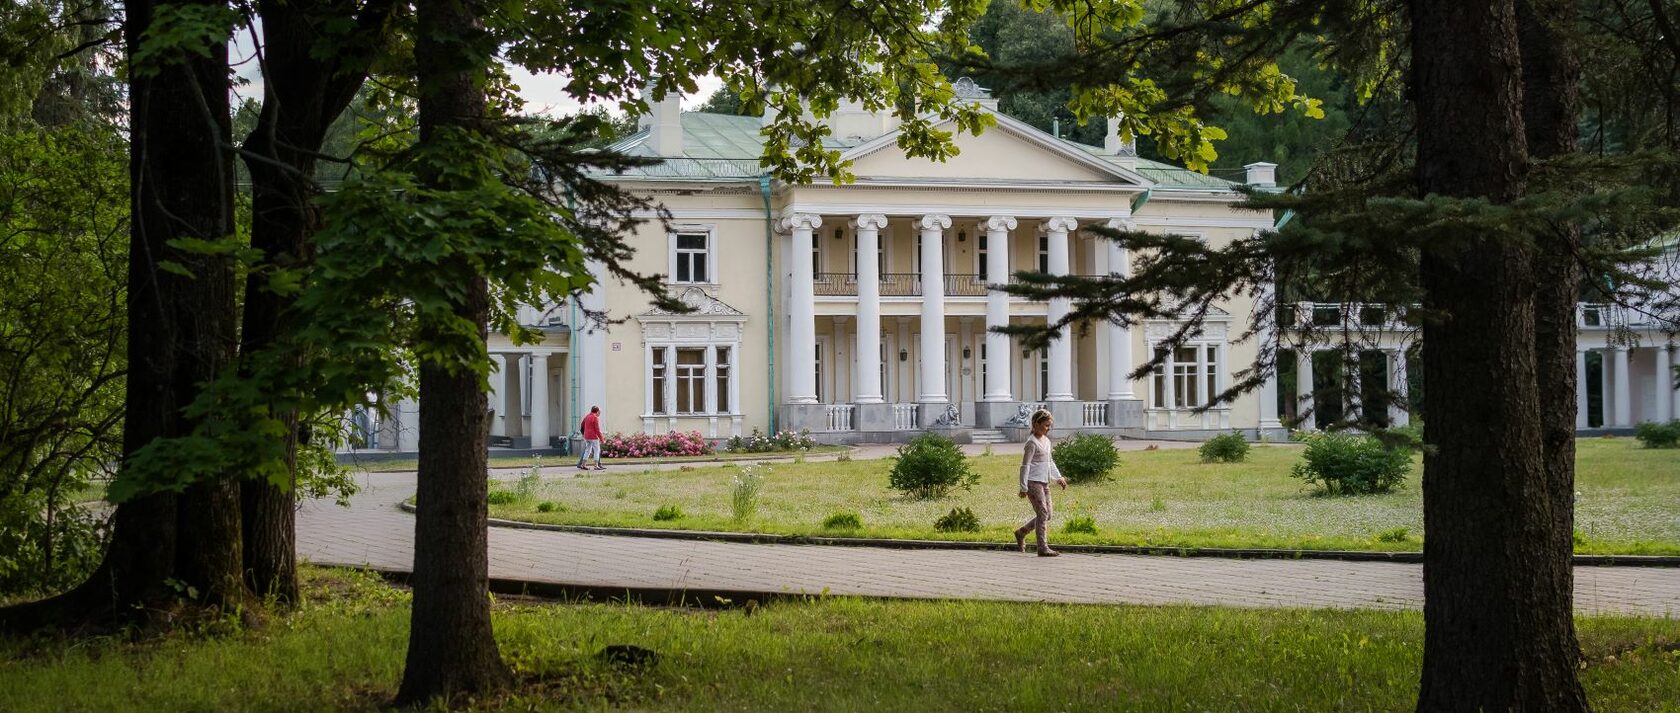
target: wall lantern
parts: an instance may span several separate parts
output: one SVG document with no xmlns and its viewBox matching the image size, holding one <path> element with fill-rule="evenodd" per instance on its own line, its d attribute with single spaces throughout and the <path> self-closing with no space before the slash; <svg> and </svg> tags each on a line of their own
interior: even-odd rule
<svg viewBox="0 0 1680 713">
<path fill-rule="evenodd" d="M 1028 349 L 1023 349 L 1022 354 L 1022 359 L 1028 359 L 1031 355 L 1031 351 Z"/>
<path fill-rule="evenodd" d="M 957 235 L 957 242 L 966 242 L 966 231 L 960 229 Z"/>
<path fill-rule="evenodd" d="M 835 233 L 835 240 L 842 240 L 844 236 L 844 228 L 836 228 Z"/>
<path fill-rule="evenodd" d="M 906 362 L 908 358 L 908 354 L 906 349 L 901 349 L 898 354 L 900 362 Z"/>
<path fill-rule="evenodd" d="M 971 349 L 965 346 L 962 351 L 962 358 L 965 360 L 970 359 L 971 355 Z"/>
</svg>

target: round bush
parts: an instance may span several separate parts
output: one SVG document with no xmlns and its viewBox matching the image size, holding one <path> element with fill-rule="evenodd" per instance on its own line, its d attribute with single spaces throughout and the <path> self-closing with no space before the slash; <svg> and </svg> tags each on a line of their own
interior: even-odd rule
<svg viewBox="0 0 1680 713">
<path fill-rule="evenodd" d="M 1324 493 L 1334 495 L 1386 493 L 1402 482 L 1411 469 L 1411 450 L 1387 446 L 1374 437 L 1339 433 L 1306 435 L 1302 462 L 1293 466 L 1292 475 L 1318 487 Z"/>
<path fill-rule="evenodd" d="M 1680 448 L 1680 420 L 1673 420 L 1666 423 L 1648 422 L 1639 424 L 1636 428 L 1635 436 L 1642 443 L 1645 448 Z"/>
<path fill-rule="evenodd" d="M 861 516 L 854 512 L 837 512 L 827 517 L 822 524 L 824 530 L 854 530 L 862 528 Z"/>
<path fill-rule="evenodd" d="M 941 532 L 978 532 L 981 528 L 979 520 L 973 511 L 965 507 L 956 507 L 946 514 L 937 519 L 934 524 L 935 530 Z"/>
<path fill-rule="evenodd" d="M 673 504 L 666 504 L 657 509 L 653 516 L 654 521 L 673 521 L 683 517 L 683 513 L 679 507 Z"/>
<path fill-rule="evenodd" d="M 1070 483 L 1089 483 L 1107 480 L 1119 461 L 1118 453 L 1111 437 L 1093 434 L 1079 434 L 1057 443 L 1052 450 L 1052 458 L 1057 468 Z"/>
<path fill-rule="evenodd" d="M 1228 463 L 1235 463 L 1244 461 L 1249 453 L 1250 445 L 1246 439 L 1239 433 L 1233 432 L 1212 437 L 1201 445 L 1198 451 L 1202 462 L 1207 463 L 1219 462 Z"/>
<path fill-rule="evenodd" d="M 954 488 L 971 489 L 979 477 L 953 441 L 941 434 L 927 433 L 898 448 L 889 476 L 889 487 L 917 498 L 927 499 L 944 497 Z"/>
</svg>

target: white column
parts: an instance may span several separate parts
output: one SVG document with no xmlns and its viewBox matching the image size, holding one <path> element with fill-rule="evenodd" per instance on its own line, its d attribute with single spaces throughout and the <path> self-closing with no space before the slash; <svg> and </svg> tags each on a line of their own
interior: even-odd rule
<svg viewBox="0 0 1680 713">
<path fill-rule="evenodd" d="M 1297 427 L 1303 430 L 1315 430 L 1316 417 L 1315 407 L 1313 360 L 1313 352 L 1309 346 L 1297 350 L 1297 414 L 1309 414 Z"/>
<path fill-rule="evenodd" d="M 1611 349 L 1614 359 L 1614 421 L 1613 426 L 1620 428 L 1632 427 L 1629 357 L 1629 349 L 1625 346 L 1616 346 Z"/>
<path fill-rule="evenodd" d="M 1009 295 L 997 290 L 992 290 L 987 293 L 986 314 L 986 348 L 990 366 L 985 375 L 984 401 L 1014 401 L 1011 379 L 1010 339 L 1008 335 L 997 333 L 991 330 L 1009 325 Z M 1010 271 L 1009 267 L 1010 233 L 1019 224 L 1013 216 L 994 216 L 982 222 L 979 229 L 985 231 L 987 243 L 986 279 L 989 284 L 999 285 L 1007 283 Z"/>
<path fill-rule="evenodd" d="M 879 274 L 877 255 L 879 248 L 879 230 L 887 226 L 886 216 L 879 214 L 863 214 L 852 223 L 857 243 L 858 320 L 856 329 L 855 356 L 858 372 L 858 383 L 854 399 L 855 403 L 883 403 L 884 395 L 881 373 Z"/>
<path fill-rule="evenodd" d="M 1132 340 L 1130 327 L 1111 322 L 1104 323 L 1107 334 L 1109 365 L 1109 388 L 1107 396 L 1108 400 L 1128 400 L 1136 398 L 1130 375 L 1133 369 Z M 1129 251 L 1117 241 L 1105 240 L 1110 275 L 1129 278 Z M 1111 220 L 1106 225 L 1109 229 L 1124 231 L 1135 231 L 1135 225 L 1129 221 Z"/>
<path fill-rule="evenodd" d="M 947 393 L 944 334 L 944 298 L 943 231 L 951 226 L 950 216 L 929 214 L 917 221 L 921 236 L 922 315 L 920 345 L 921 365 L 918 403 L 948 403 L 949 397 Z"/>
<path fill-rule="evenodd" d="M 1064 327 L 1050 344 L 1048 352 L 1049 366 L 1049 380 L 1047 401 L 1074 401 L 1072 356 L 1073 350 L 1071 329 Z M 1077 229 L 1077 220 L 1066 217 L 1055 217 L 1042 222 L 1038 228 L 1048 236 L 1048 264 L 1050 275 L 1067 276 L 1070 270 L 1069 249 L 1070 231 Z M 1047 319 L 1052 324 L 1065 317 L 1071 310 L 1071 302 L 1066 298 L 1054 298 L 1049 301 Z"/>
<path fill-rule="evenodd" d="M 1575 364 L 1576 379 L 1575 392 L 1577 404 L 1577 430 L 1583 430 L 1590 427 L 1589 414 L 1589 401 L 1586 380 L 1587 376 L 1586 361 L 1587 350 L 1578 346 L 1576 353 Z"/>
<path fill-rule="evenodd" d="M 504 427 L 504 435 L 511 437 L 525 436 L 523 417 L 523 395 L 524 381 L 523 354 L 512 353 L 504 356 L 506 378 L 502 406 L 505 412 Z"/>
<path fill-rule="evenodd" d="M 795 213 L 781 219 L 781 228 L 791 234 L 787 258 L 791 267 L 790 297 L 788 311 L 790 324 L 785 345 L 788 369 L 788 382 L 785 395 L 785 403 L 812 404 L 817 403 L 815 377 L 815 336 L 812 250 L 814 231 L 823 224 L 819 215 Z"/>
<path fill-rule="evenodd" d="M 495 416 L 490 426 L 490 434 L 497 436 L 505 436 L 505 400 L 501 396 L 506 390 L 505 384 L 507 377 L 507 366 L 505 357 L 501 354 L 490 354 L 493 369 L 488 375 L 489 388 L 488 397 L 488 403 L 495 412 Z"/>
<path fill-rule="evenodd" d="M 1390 389 L 1392 396 L 1389 406 L 1390 427 L 1396 427 L 1409 425 L 1409 392 L 1407 358 L 1405 348 L 1390 351 Z"/>
<path fill-rule="evenodd" d="M 579 372 L 575 377 L 580 386 L 579 401 L 576 405 L 579 418 L 595 406 L 602 407 L 602 417 L 610 417 L 611 412 L 607 403 L 606 385 L 609 377 L 607 372 L 608 328 L 604 321 L 598 322 L 586 314 L 592 312 L 604 316 L 607 308 L 604 283 L 606 272 L 605 267 L 595 260 L 588 263 L 589 272 L 597 281 L 590 291 L 580 297 L 579 306 L 584 313 L 579 315 L 580 325 L 573 325 L 575 339 L 580 326 L 582 333 Z M 567 425 L 567 433 L 578 426 L 576 422 Z"/>
<path fill-rule="evenodd" d="M 1656 421 L 1665 423 L 1674 418 L 1672 393 L 1673 389 L 1673 383 L 1668 344 L 1657 344 L 1654 351 L 1655 362 L 1656 408 Z"/>
<path fill-rule="evenodd" d="M 550 412 L 549 403 L 548 353 L 532 353 L 531 358 L 531 428 L 532 448 L 549 448 L 549 439 L 552 434 L 549 423 Z"/>
</svg>

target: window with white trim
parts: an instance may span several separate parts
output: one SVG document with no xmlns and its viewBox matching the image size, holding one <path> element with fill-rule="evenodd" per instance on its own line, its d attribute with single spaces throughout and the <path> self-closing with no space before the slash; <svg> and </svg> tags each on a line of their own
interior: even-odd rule
<svg viewBox="0 0 1680 713">
<path fill-rule="evenodd" d="M 667 402 L 665 396 L 668 385 L 668 371 L 666 361 L 666 349 L 656 347 L 651 352 L 652 359 L 650 367 L 650 386 L 652 397 L 653 413 L 660 414 L 665 413 Z"/>
<path fill-rule="evenodd" d="M 710 233 L 703 231 L 687 231 L 676 233 L 673 240 L 674 252 L 673 258 L 672 279 L 674 283 L 697 283 L 702 284 L 711 282 L 710 257 Z"/>
<path fill-rule="evenodd" d="M 676 391 L 676 413 L 681 414 L 701 413 L 705 411 L 705 348 L 680 347 L 675 350 L 676 358 L 674 380 Z"/>
<path fill-rule="evenodd" d="M 983 281 L 987 278 L 987 267 L 988 245 L 986 232 L 982 231 L 976 234 L 976 277 Z"/>
<path fill-rule="evenodd" d="M 815 346 L 813 352 L 815 356 L 814 361 L 814 373 L 816 393 L 816 399 L 818 403 L 826 403 L 824 396 L 824 382 L 823 377 L 824 373 L 823 364 L 823 343 L 819 341 Z"/>
<path fill-rule="evenodd" d="M 1050 239 L 1048 235 L 1039 235 L 1037 245 L 1037 254 L 1038 272 L 1045 273 L 1050 273 L 1049 256 Z"/>
<path fill-rule="evenodd" d="M 1151 407 L 1156 408 L 1189 409 L 1201 406 L 1217 393 L 1218 376 L 1216 355 L 1218 344 L 1193 344 L 1181 346 L 1174 351 L 1169 375 L 1166 363 L 1159 364 L 1152 373 L 1153 391 Z M 1171 400 L 1169 404 L 1166 391 L 1169 377 L 1172 389 Z M 1158 359 L 1165 353 L 1165 349 L 1157 347 L 1155 352 Z"/>
</svg>

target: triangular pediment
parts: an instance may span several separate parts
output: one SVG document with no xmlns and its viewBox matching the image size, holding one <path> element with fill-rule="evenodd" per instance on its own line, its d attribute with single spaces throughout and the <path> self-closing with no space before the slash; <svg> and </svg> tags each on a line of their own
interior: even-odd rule
<svg viewBox="0 0 1680 713">
<path fill-rule="evenodd" d="M 852 162 L 851 172 L 862 182 L 871 178 L 892 179 L 983 180 L 1031 183 L 1042 182 L 1104 183 L 1128 186 L 1147 187 L 1151 182 L 1136 172 L 1092 154 L 1006 115 L 995 114 L 998 123 L 977 136 L 955 132 L 953 139 L 959 154 L 944 161 L 907 157 L 897 144 L 898 132 L 892 132 L 850 149 L 841 156 Z M 940 130 L 954 131 L 953 121 L 947 120 L 936 125 Z"/>
<path fill-rule="evenodd" d="M 638 318 L 659 318 L 669 320 L 693 319 L 714 321 L 720 319 L 727 320 L 733 318 L 744 319 L 746 315 L 741 311 L 709 294 L 699 287 L 689 287 L 676 294 L 677 299 L 692 308 L 692 312 L 684 313 L 674 312 L 655 307 L 639 315 Z"/>
</svg>

